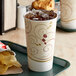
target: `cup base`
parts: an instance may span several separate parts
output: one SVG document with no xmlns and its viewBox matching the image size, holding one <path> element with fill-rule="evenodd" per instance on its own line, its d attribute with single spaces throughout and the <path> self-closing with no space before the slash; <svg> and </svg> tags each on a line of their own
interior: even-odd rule
<svg viewBox="0 0 76 76">
<path fill-rule="evenodd" d="M 53 59 L 47 62 L 38 62 L 33 60 L 28 57 L 28 65 L 30 70 L 37 72 L 45 72 L 51 70 L 53 65 Z"/>
<path fill-rule="evenodd" d="M 76 20 L 72 20 L 74 21 L 66 22 L 61 21 L 61 23 L 62 27 L 63 27 L 67 29 L 76 29 Z"/>
</svg>

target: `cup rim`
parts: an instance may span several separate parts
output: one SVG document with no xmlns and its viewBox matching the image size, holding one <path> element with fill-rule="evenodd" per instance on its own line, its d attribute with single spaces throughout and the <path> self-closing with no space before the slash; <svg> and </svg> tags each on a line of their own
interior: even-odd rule
<svg viewBox="0 0 76 76">
<path fill-rule="evenodd" d="M 33 20 L 26 18 L 24 18 L 34 22 L 45 22 L 52 21 L 58 18 L 56 16 L 56 18 L 48 20 L 38 21 Z"/>
<path fill-rule="evenodd" d="M 57 19 L 57 15 L 55 18 L 47 20 L 40 21 L 40 20 L 37 21 L 26 18 L 25 15 L 29 13 L 31 11 L 29 11 L 27 12 L 26 13 L 24 16 L 24 19 L 27 19 L 34 22 L 46 22 L 51 21 Z M 56 14 L 57 14 L 57 13 L 56 12 Z"/>
</svg>

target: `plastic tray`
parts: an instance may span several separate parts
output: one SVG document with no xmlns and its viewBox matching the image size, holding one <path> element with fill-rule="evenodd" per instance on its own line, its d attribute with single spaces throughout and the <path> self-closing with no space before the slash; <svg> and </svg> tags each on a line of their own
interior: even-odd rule
<svg viewBox="0 0 76 76">
<path fill-rule="evenodd" d="M 56 57 L 54 57 L 54 62 L 52 70 L 51 70 L 47 72 L 34 72 L 28 69 L 27 60 L 27 48 L 23 46 L 9 41 L 1 40 L 0 41 L 7 45 L 9 45 L 9 46 L 12 50 L 16 52 L 16 56 L 18 60 L 22 65 L 23 73 L 22 74 L 10 75 L 6 75 L 9 76 L 54 76 L 66 69 L 70 66 L 70 63 L 66 60 Z"/>
<path fill-rule="evenodd" d="M 76 32 L 76 29 L 67 29 L 63 27 L 62 26 L 60 20 L 61 22 L 60 18 L 57 23 L 57 28 L 58 28 L 64 31 L 69 32 Z"/>
<path fill-rule="evenodd" d="M 55 2 L 59 2 L 61 0 L 55 0 Z"/>
</svg>

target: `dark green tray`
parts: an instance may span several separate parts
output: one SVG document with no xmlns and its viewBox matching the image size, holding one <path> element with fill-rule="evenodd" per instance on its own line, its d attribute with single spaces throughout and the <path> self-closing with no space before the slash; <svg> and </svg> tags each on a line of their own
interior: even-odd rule
<svg viewBox="0 0 76 76">
<path fill-rule="evenodd" d="M 22 65 L 23 73 L 22 74 L 10 75 L 6 75 L 9 76 L 54 76 L 66 69 L 70 66 L 70 63 L 67 61 L 63 59 L 56 57 L 54 57 L 54 62 L 52 70 L 51 70 L 47 72 L 35 72 L 31 71 L 28 69 L 27 60 L 27 48 L 18 44 L 8 41 L 2 40 L 0 40 L 2 42 L 7 45 L 9 45 L 12 50 L 15 51 L 16 55 L 16 56 L 18 60 Z"/>
<path fill-rule="evenodd" d="M 59 2 L 61 0 L 55 0 L 55 2 Z"/>
<path fill-rule="evenodd" d="M 63 27 L 62 26 L 60 20 L 61 22 L 60 18 L 57 23 L 57 28 L 67 32 L 76 32 L 76 29 L 67 29 Z"/>
</svg>

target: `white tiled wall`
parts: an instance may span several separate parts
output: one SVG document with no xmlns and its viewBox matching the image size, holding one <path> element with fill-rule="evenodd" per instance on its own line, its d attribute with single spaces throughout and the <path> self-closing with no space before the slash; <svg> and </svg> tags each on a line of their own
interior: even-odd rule
<svg viewBox="0 0 76 76">
<path fill-rule="evenodd" d="M 33 2 L 31 1 L 35 1 L 33 0 L 18 0 L 18 3 L 21 5 L 26 5 L 24 6 L 29 5 Z"/>
</svg>

